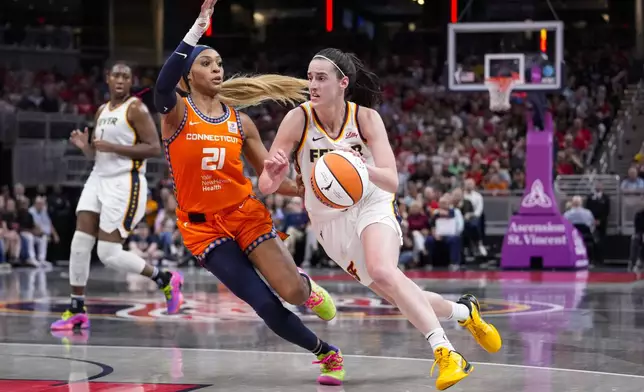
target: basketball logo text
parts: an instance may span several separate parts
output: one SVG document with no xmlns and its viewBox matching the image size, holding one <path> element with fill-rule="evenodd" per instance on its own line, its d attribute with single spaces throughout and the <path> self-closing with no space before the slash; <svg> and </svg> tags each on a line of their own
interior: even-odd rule
<svg viewBox="0 0 644 392">
<path fill-rule="evenodd" d="M 347 272 L 355 279 L 356 279 L 359 283 L 361 280 L 357 272 L 357 270 L 353 261 L 352 260 L 347 268 Z"/>
</svg>

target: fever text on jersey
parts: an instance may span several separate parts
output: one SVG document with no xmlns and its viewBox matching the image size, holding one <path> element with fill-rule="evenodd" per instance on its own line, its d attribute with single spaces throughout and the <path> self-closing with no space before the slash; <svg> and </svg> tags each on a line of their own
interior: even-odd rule
<svg viewBox="0 0 644 392">
<path fill-rule="evenodd" d="M 310 149 L 310 162 L 312 163 L 323 156 L 325 154 L 329 152 L 334 151 L 334 149 Z M 350 146 L 350 148 L 356 151 L 361 154 L 362 154 L 362 145 L 358 144 Z"/>
</svg>

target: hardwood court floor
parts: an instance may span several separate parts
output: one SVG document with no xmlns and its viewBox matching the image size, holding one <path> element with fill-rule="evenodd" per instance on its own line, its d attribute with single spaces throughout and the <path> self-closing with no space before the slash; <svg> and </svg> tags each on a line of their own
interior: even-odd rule
<svg viewBox="0 0 644 392">
<path fill-rule="evenodd" d="M 273 335 L 250 310 L 203 270 L 185 269 L 187 301 L 181 315 L 169 316 L 164 313 L 163 296 L 145 279 L 94 268 L 89 285 L 88 305 L 93 327 L 87 334 L 51 334 L 48 326 L 68 304 L 68 276 L 64 269 L 50 271 L 22 270 L 0 276 L 0 391 L 231 391 L 333 392 L 350 391 L 434 391 L 434 379 L 429 376 L 433 354 L 421 335 L 392 307 L 337 270 L 312 271 L 317 280 L 333 294 L 339 311 L 337 318 L 327 324 L 304 310 L 293 308 L 320 337 L 342 348 L 348 376 L 343 387 L 319 387 L 315 382 L 317 371 L 313 356 Z M 476 367 L 471 375 L 449 391 L 508 392 L 639 392 L 644 391 L 644 277 L 626 273 L 598 272 L 419 272 L 410 274 L 420 285 L 456 300 L 462 293 L 473 293 L 481 299 L 486 317 L 495 324 L 505 339 L 502 351 L 491 355 L 482 350 L 467 332 L 451 321 L 443 324 L 452 343 Z"/>
</svg>

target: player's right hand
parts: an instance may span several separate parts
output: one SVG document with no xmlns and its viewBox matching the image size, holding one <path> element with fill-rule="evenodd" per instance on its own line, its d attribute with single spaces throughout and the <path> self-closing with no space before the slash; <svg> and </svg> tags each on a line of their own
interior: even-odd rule
<svg viewBox="0 0 644 392">
<path fill-rule="evenodd" d="M 76 129 L 72 131 L 69 139 L 70 142 L 81 150 L 89 145 L 89 136 L 88 129 L 86 126 L 83 131 Z"/>
<path fill-rule="evenodd" d="M 198 26 L 201 31 L 201 34 L 205 33 L 209 26 L 211 21 L 211 17 L 214 11 L 214 7 L 218 0 L 205 0 L 202 4 L 200 13 L 195 23 L 195 26 Z"/>
<path fill-rule="evenodd" d="M 362 160 L 363 163 L 367 162 L 366 161 L 366 160 L 362 154 L 355 150 L 351 148 L 342 146 L 338 148 L 341 152 L 342 151 L 349 153 Z"/>
<path fill-rule="evenodd" d="M 285 177 L 289 169 L 289 160 L 285 153 L 281 150 L 277 150 L 275 154 L 268 159 L 264 161 L 264 169 L 267 173 L 269 177 L 273 180 Z"/>
</svg>

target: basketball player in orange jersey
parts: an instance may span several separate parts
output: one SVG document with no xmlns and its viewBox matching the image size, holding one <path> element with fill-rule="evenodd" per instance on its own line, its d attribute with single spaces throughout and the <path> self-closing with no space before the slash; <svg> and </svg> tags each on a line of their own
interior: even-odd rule
<svg viewBox="0 0 644 392">
<path fill-rule="evenodd" d="M 90 321 L 84 305 L 85 289 L 89 276 L 91 252 L 97 242 L 97 256 L 107 266 L 123 272 L 140 274 L 154 280 L 166 296 L 168 314 L 178 313 L 182 301 L 181 286 L 183 279 L 180 273 L 161 271 L 145 262 L 142 258 L 123 249 L 123 243 L 131 231 L 144 216 L 147 197 L 147 183 L 145 175 L 146 159 L 160 155 L 161 148 L 155 125 L 147 108 L 139 99 L 130 95 L 132 84 L 132 73 L 130 67 L 123 63 L 116 63 L 108 71 L 106 75 L 110 96 L 109 102 L 101 106 L 96 113 L 95 127 L 91 141 L 86 127 L 83 132 L 76 130 L 71 133 L 70 141 L 88 157 L 94 159 L 93 169 L 85 184 L 78 202 L 76 229 L 71 242 L 69 269 L 69 277 L 71 288 L 71 303 L 60 319 L 50 325 L 53 331 L 67 331 L 76 328 L 86 329 L 90 327 Z"/>
<path fill-rule="evenodd" d="M 239 112 L 235 108 L 255 105 L 268 100 L 287 102 L 305 101 L 306 81 L 277 75 L 233 78 L 225 81 L 221 56 L 212 48 L 196 44 L 210 22 L 215 0 L 205 0 L 197 21 L 163 66 L 156 85 L 155 104 L 163 115 L 162 132 L 166 155 L 174 181 L 178 223 L 185 244 L 192 254 L 232 292 L 250 305 L 272 330 L 281 337 L 311 352 L 318 357 L 322 373 L 317 382 L 324 384 L 340 385 L 344 377 L 343 359 L 339 349 L 321 340 L 301 322 L 297 316 L 285 308 L 256 272 L 256 267 L 272 288 L 288 303 L 306 306 L 324 320 L 335 318 L 336 308 L 329 294 L 299 270 L 275 230 L 269 210 L 253 195 L 251 182 L 243 174 L 242 153 L 258 173 L 262 173 L 264 161 L 268 155 L 255 125 L 247 115 Z M 278 185 L 277 191 L 287 195 L 296 195 L 298 191 L 295 181 L 287 180 Z M 174 91 L 178 83 L 187 96 L 183 97 Z"/>
<path fill-rule="evenodd" d="M 397 268 L 402 235 L 395 206 L 395 193 L 399 185 L 395 160 L 382 119 L 377 112 L 369 107 L 376 104 L 379 97 L 379 85 L 376 75 L 367 71 L 356 57 L 336 49 L 324 49 L 312 58 L 308 71 L 309 89 L 311 100 L 290 111 L 281 123 L 259 181 L 260 190 L 267 195 L 277 190 L 289 165 L 288 156 L 295 152 L 295 163 L 304 180 L 306 208 L 319 241 L 329 256 L 360 282 L 396 306 L 430 343 L 440 370 L 435 386 L 440 390 L 448 388 L 467 376 L 474 368 L 454 348 L 447 338 L 438 318 L 455 318 L 472 333 L 479 344 L 489 352 L 497 352 L 503 344 L 497 330 L 482 320 L 478 300 L 472 295 L 462 296 L 457 303 L 448 301 L 438 294 L 423 291 Z M 310 178 L 315 161 L 327 152 L 340 149 L 352 151 L 366 162 L 370 180 L 362 200 L 347 210 L 337 210 L 326 207 L 314 194 Z M 347 96 L 355 102 L 347 102 Z"/>
</svg>

